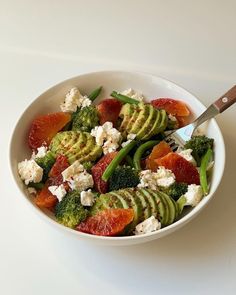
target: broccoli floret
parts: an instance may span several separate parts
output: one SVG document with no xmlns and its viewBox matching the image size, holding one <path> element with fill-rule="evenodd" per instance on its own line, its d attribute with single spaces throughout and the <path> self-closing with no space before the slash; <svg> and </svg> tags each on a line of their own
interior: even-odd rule
<svg viewBox="0 0 236 295">
<path fill-rule="evenodd" d="M 138 172 L 130 167 L 117 167 L 109 179 L 109 191 L 118 190 L 124 188 L 131 187 L 135 187 L 138 185 L 139 181 Z"/>
<path fill-rule="evenodd" d="M 68 227 L 73 228 L 77 225 L 82 221 L 85 220 L 88 215 L 88 210 L 84 208 L 81 204 L 80 197 L 80 192 L 76 191 L 74 191 L 67 193 L 67 195 L 56 205 L 55 210 L 55 216 L 58 222 Z"/>
<path fill-rule="evenodd" d="M 50 171 L 52 167 L 55 162 L 55 158 L 52 152 L 50 151 L 48 151 L 44 157 L 38 158 L 35 159 L 36 163 L 42 168 L 43 168 L 43 176 L 42 181 L 45 182 L 47 180 L 49 171 Z"/>
<path fill-rule="evenodd" d="M 201 158 L 206 152 L 209 148 L 213 148 L 214 139 L 206 137 L 205 135 L 200 135 L 202 136 L 196 136 L 192 137 L 188 142 L 187 141 L 184 147 L 187 149 L 193 149 L 192 154 L 197 163 L 197 164 L 199 167 Z"/>
<path fill-rule="evenodd" d="M 175 200 L 178 200 L 180 196 L 184 195 L 187 192 L 188 188 L 188 184 L 184 183 L 181 183 L 175 182 L 167 188 L 162 188 L 160 189 Z"/>
<path fill-rule="evenodd" d="M 95 126 L 99 125 L 99 119 L 97 110 L 95 106 L 91 105 L 89 106 L 88 106 L 78 110 L 73 116 L 72 130 L 76 131 L 77 130 L 83 131 L 86 132 L 90 132 Z"/>
</svg>

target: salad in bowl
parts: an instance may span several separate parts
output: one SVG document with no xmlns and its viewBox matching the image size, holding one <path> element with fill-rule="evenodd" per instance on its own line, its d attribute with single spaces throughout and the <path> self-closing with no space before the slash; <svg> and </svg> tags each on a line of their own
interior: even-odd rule
<svg viewBox="0 0 236 295">
<path fill-rule="evenodd" d="M 25 145 L 30 151 L 27 158 L 21 159 L 17 164 L 18 177 L 23 183 L 33 203 L 59 223 L 75 231 L 97 236 L 114 237 L 120 238 L 124 237 L 149 235 L 163 230 L 180 221 L 192 207 L 198 207 L 208 193 L 211 182 L 211 175 L 214 168 L 214 139 L 205 134 L 198 134 L 185 144 L 184 148 L 179 148 L 173 151 L 165 140 L 164 132 L 182 127 L 189 123 L 193 116 L 191 104 L 187 104 L 179 97 L 161 96 L 157 93 L 150 97 L 144 91 L 144 95 L 134 89 L 113 89 L 108 96 L 105 84 L 88 93 L 81 90 L 82 84 L 76 83 L 64 92 L 59 99 L 54 99 L 57 103 L 56 110 L 51 109 L 41 114 L 37 113 L 28 124 L 28 131 Z"/>
</svg>

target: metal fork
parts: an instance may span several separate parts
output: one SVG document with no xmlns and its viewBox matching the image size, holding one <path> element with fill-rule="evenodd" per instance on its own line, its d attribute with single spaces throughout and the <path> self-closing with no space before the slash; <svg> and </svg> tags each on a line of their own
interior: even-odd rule
<svg viewBox="0 0 236 295">
<path fill-rule="evenodd" d="M 174 152 L 178 147 L 183 147 L 186 142 L 186 141 L 190 140 L 197 128 L 198 127 L 203 123 L 208 120 L 215 117 L 215 116 L 224 111 L 236 102 L 236 85 L 235 85 L 217 100 L 213 103 L 196 119 L 191 123 L 183 127 L 176 130 L 163 132 L 165 136 L 164 138 Z"/>
</svg>

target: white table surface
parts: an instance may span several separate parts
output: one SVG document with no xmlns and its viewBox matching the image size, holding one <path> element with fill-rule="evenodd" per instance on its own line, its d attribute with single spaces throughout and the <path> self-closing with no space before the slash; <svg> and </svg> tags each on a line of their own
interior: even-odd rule
<svg viewBox="0 0 236 295">
<path fill-rule="evenodd" d="M 8 152 L 10 136 L 16 121 L 29 103 L 43 91 L 54 84 L 69 77 L 85 72 L 109 69 L 139 70 L 159 75 L 176 82 L 196 94 L 206 106 L 236 82 L 236 32 L 236 1 L 143 1 L 49 1 L 36 1 L 0 1 L 0 100 L 1 104 L 0 129 L 1 166 L 0 171 L 1 187 L 0 202 L 0 294 L 9 295 L 56 294 L 236 294 L 236 197 L 235 193 L 236 137 L 234 128 L 236 123 L 236 105 L 217 118 L 225 140 L 227 160 L 222 182 L 213 200 L 204 211 L 186 226 L 175 233 L 156 241 L 136 246 L 111 248 L 82 243 L 77 240 L 66 240 L 64 236 L 36 216 L 19 194 L 11 177 L 8 165 Z"/>
</svg>

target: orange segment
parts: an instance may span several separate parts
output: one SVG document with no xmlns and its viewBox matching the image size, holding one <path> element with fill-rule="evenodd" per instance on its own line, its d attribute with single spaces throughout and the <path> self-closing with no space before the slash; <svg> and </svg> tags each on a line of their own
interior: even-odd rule
<svg viewBox="0 0 236 295">
<path fill-rule="evenodd" d="M 155 161 L 155 160 L 164 156 L 171 152 L 171 148 L 169 146 L 165 141 L 161 141 L 160 143 L 153 147 L 152 151 L 148 158 L 146 160 L 146 167 L 147 169 L 151 169 L 152 171 L 156 171 L 158 167 L 158 165 Z"/>
<path fill-rule="evenodd" d="M 97 105 L 97 109 L 98 111 L 100 124 L 102 125 L 106 122 L 108 121 L 113 123 L 113 126 L 115 126 L 118 119 L 119 114 L 122 106 L 122 103 L 116 99 L 104 99 L 102 102 Z"/>
<path fill-rule="evenodd" d="M 37 206 L 41 208 L 53 209 L 54 208 L 58 201 L 57 197 L 52 194 L 48 189 L 49 183 L 47 183 L 35 198 L 34 201 Z"/>
<path fill-rule="evenodd" d="M 34 200 L 35 204 L 40 207 L 43 208 L 53 209 L 57 203 L 58 201 L 57 197 L 52 194 L 48 189 L 49 185 L 50 186 L 56 185 L 57 186 L 63 183 L 63 178 L 61 173 L 67 168 L 70 166 L 70 165 L 67 159 L 68 158 L 63 155 L 59 155 L 56 160 L 49 173 L 49 177 L 45 184 L 43 188 L 38 194 Z M 69 188 L 68 184 L 64 182 L 64 186 L 67 191 Z"/>
<path fill-rule="evenodd" d="M 102 180 L 102 176 L 107 167 L 117 154 L 119 152 L 113 152 L 105 155 L 93 166 L 91 170 L 94 182 L 94 185 L 97 191 L 101 193 L 106 193 L 108 189 L 108 182 Z"/>
<path fill-rule="evenodd" d="M 190 117 L 188 116 L 176 116 L 176 118 L 179 124 L 179 128 L 183 127 L 189 124 L 190 122 Z"/>
<path fill-rule="evenodd" d="M 158 166 L 163 166 L 167 169 L 170 169 L 175 175 L 177 183 L 178 182 L 184 182 L 188 184 L 200 184 L 199 174 L 197 169 L 193 164 L 189 162 L 181 156 L 175 153 L 171 152 L 172 153 L 169 153 L 165 156 L 161 158 L 155 160 Z"/>
<path fill-rule="evenodd" d="M 188 108 L 184 102 L 177 100 L 169 98 L 159 98 L 151 101 L 151 103 L 155 108 L 167 110 L 165 111 L 169 114 L 180 116 L 189 116 L 190 114 L 190 112 Z"/>
<path fill-rule="evenodd" d="M 42 146 L 43 145 L 47 146 L 50 144 L 51 140 L 56 134 L 59 131 L 71 120 L 71 115 L 68 113 L 60 112 L 56 112 L 58 113 L 52 113 L 47 115 L 43 115 L 38 117 L 34 119 L 30 127 L 28 139 L 28 143 L 30 148 L 33 149 L 37 149 L 37 148 Z"/>
<path fill-rule="evenodd" d="M 134 214 L 133 209 L 109 209 L 102 211 L 93 216 L 88 218 L 83 222 L 82 222 L 77 226 L 76 230 L 96 235 L 105 236 L 114 236 L 120 234 L 124 230 L 127 225 L 131 223 L 134 217 Z"/>
</svg>

